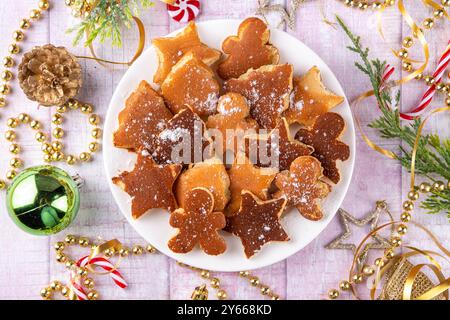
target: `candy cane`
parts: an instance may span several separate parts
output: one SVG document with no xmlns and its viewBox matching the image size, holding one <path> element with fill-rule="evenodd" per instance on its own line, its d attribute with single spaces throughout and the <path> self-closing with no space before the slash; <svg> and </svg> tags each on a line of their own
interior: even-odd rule
<svg viewBox="0 0 450 320">
<path fill-rule="evenodd" d="M 76 296 L 78 300 L 88 300 L 88 299 L 87 295 L 80 282 L 80 277 L 78 277 L 75 273 L 75 271 L 71 271 L 70 278 L 70 285 L 72 290 Z"/>
<path fill-rule="evenodd" d="M 108 260 L 102 257 L 96 257 L 89 259 L 89 256 L 86 256 L 82 258 L 76 263 L 81 267 L 85 267 L 89 265 L 97 266 L 101 268 L 106 271 L 108 271 L 110 276 L 117 285 L 122 288 L 126 288 L 127 284 L 123 277 L 119 271 L 115 269 L 114 265 Z"/>
<path fill-rule="evenodd" d="M 407 113 L 400 113 L 400 116 L 404 119 L 408 120 L 412 120 L 425 112 L 427 107 L 430 105 L 436 92 L 436 86 L 442 79 L 446 69 L 450 62 L 450 40 L 448 45 L 440 59 L 437 67 L 433 75 L 434 80 L 435 78 L 435 83 L 427 89 L 421 100 L 419 104 L 416 108 L 411 111 Z"/>
<path fill-rule="evenodd" d="M 178 0 L 173 4 L 167 4 L 167 8 L 169 16 L 176 21 L 183 23 L 188 22 L 194 19 L 199 14 L 200 10 L 200 1 L 196 0 Z"/>
<path fill-rule="evenodd" d="M 381 81 L 381 85 L 384 85 L 393 73 L 395 70 L 396 69 L 388 64 L 385 67 L 382 77 Z"/>
</svg>

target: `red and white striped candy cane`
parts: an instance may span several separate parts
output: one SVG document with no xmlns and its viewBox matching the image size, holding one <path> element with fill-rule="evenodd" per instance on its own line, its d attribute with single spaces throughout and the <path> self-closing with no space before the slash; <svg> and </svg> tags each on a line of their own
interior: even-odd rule
<svg viewBox="0 0 450 320">
<path fill-rule="evenodd" d="M 88 300 L 88 298 L 86 292 L 81 284 L 80 279 L 81 278 L 76 275 L 76 271 L 72 270 L 70 276 L 70 285 L 71 289 L 74 293 L 76 296 L 78 300 Z"/>
<path fill-rule="evenodd" d="M 381 86 L 385 85 L 385 84 L 388 80 L 395 70 L 396 69 L 388 64 L 387 64 L 384 69 L 384 70 L 381 81 Z"/>
<path fill-rule="evenodd" d="M 414 109 L 407 113 L 400 113 L 400 116 L 404 119 L 408 120 L 412 120 L 425 112 L 427 107 L 430 105 L 436 92 L 436 86 L 442 79 L 449 64 L 450 60 L 450 40 L 448 45 L 440 59 L 437 67 L 433 75 L 434 80 L 435 78 L 435 83 L 427 89 L 420 102 L 418 106 Z"/>
<path fill-rule="evenodd" d="M 81 267 L 85 267 L 89 265 L 97 266 L 108 272 L 110 276 L 117 285 L 122 288 L 126 288 L 127 284 L 120 272 L 118 271 L 110 261 L 102 257 L 96 257 L 89 259 L 89 256 L 86 256 L 82 258 L 77 262 L 77 265 Z"/>
</svg>

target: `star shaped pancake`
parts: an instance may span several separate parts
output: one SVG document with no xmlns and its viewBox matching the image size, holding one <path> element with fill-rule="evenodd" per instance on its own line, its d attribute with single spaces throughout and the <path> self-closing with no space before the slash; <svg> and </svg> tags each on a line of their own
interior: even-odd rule
<svg viewBox="0 0 450 320">
<path fill-rule="evenodd" d="M 114 144 L 116 147 L 128 149 L 132 151 L 137 151 L 140 147 L 144 147 L 149 150 L 153 150 L 155 146 L 155 142 L 158 135 L 165 127 L 167 123 L 172 117 L 172 113 L 166 107 L 163 99 L 146 81 L 142 81 L 136 91 L 132 93 L 126 101 L 126 106 L 119 114 L 118 118 L 119 122 L 119 127 L 114 134 Z"/>
<path fill-rule="evenodd" d="M 245 154 L 239 153 L 236 157 L 232 166 L 228 172 L 230 179 L 230 185 L 231 199 L 225 210 L 225 214 L 229 217 L 238 211 L 241 204 L 241 194 L 242 190 L 247 190 L 251 192 L 261 199 L 266 200 L 268 199 L 268 191 L 278 171 L 276 168 L 259 168 L 253 165 L 245 156 Z"/>
<path fill-rule="evenodd" d="M 301 77 L 294 77 L 294 88 L 291 97 L 291 102 L 288 110 L 285 111 L 284 115 L 290 124 L 296 122 L 308 127 L 313 125 L 317 117 L 327 112 L 332 108 L 338 105 L 344 101 L 344 98 L 335 94 L 327 89 L 322 82 L 319 68 L 313 66 L 306 74 Z"/>
<path fill-rule="evenodd" d="M 264 167 L 278 165 L 279 171 L 288 170 L 292 162 L 299 157 L 309 155 L 313 152 L 313 148 L 292 138 L 289 130 L 289 126 L 285 118 L 282 118 L 278 123 L 275 129 L 271 131 L 271 132 L 267 138 L 262 138 L 259 136 L 249 136 L 245 137 L 245 149 L 246 155 L 252 162 L 256 157 L 256 165 Z M 262 155 L 268 155 L 265 160 Z"/>
<path fill-rule="evenodd" d="M 176 208 L 176 201 L 172 189 L 174 183 L 182 169 L 182 165 L 157 165 L 150 156 L 142 155 L 146 152 L 139 151 L 137 161 L 133 171 L 127 171 L 123 172 L 118 176 L 112 179 L 113 183 L 117 185 L 130 195 L 132 200 L 131 202 L 132 216 L 136 219 L 145 214 L 148 210 L 156 208 L 162 208 L 170 211 Z"/>
<path fill-rule="evenodd" d="M 286 199 L 283 198 L 265 201 L 262 201 L 250 192 L 242 191 L 242 203 L 239 211 L 234 216 L 227 218 L 227 225 L 226 230 L 234 234 L 240 238 L 247 258 L 251 258 L 256 253 L 266 244 L 273 241 L 288 241 L 289 237 L 280 223 L 280 217 L 283 212 L 286 205 Z"/>
<path fill-rule="evenodd" d="M 293 67 L 287 63 L 282 65 L 270 65 L 261 67 L 255 70 L 251 69 L 246 73 L 242 75 L 237 79 L 231 79 L 225 82 L 223 87 L 225 92 L 233 92 L 241 94 L 246 98 L 251 110 L 250 111 L 252 117 L 258 122 L 261 127 L 271 129 L 275 127 L 281 115 L 289 106 L 290 96 L 293 86 L 292 82 L 293 76 Z"/>
<path fill-rule="evenodd" d="M 210 48 L 201 42 L 197 30 L 197 28 L 194 22 L 190 22 L 185 29 L 174 37 L 167 37 L 157 38 L 152 41 L 157 53 L 159 60 L 159 64 L 157 72 L 155 73 L 153 81 L 158 84 L 161 84 L 169 73 L 174 65 L 181 59 L 183 55 L 189 52 L 193 53 L 195 56 L 209 66 L 218 61 L 221 55 L 220 51 Z"/>
</svg>

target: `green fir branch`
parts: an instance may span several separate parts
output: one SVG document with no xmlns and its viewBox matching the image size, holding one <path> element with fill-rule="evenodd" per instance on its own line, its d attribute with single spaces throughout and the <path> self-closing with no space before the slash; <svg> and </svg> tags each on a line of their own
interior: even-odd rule
<svg viewBox="0 0 450 320">
<path fill-rule="evenodd" d="M 122 37 L 121 33 L 122 27 L 131 28 L 133 20 L 133 16 L 139 16 L 142 9 L 149 8 L 155 4 L 149 0 L 99 0 L 94 8 L 83 18 L 81 22 L 73 27 L 68 29 L 66 33 L 76 33 L 73 42 L 73 46 L 77 45 L 84 39 L 84 45 L 89 46 L 97 39 L 102 43 L 110 39 L 113 46 L 122 47 Z M 76 0 L 72 6 L 75 11 L 81 11 L 86 0 Z"/>
<path fill-rule="evenodd" d="M 381 79 L 386 63 L 377 59 L 373 60 L 369 60 L 369 49 L 362 46 L 360 41 L 360 37 L 353 34 L 345 24 L 340 17 L 337 16 L 337 21 L 352 42 L 353 46 L 349 46 L 348 49 L 358 54 L 362 62 L 355 62 L 355 65 L 358 69 L 369 77 L 376 98 L 381 110 L 382 114 L 379 118 L 370 123 L 369 127 L 376 129 L 382 138 L 389 139 L 398 139 L 404 144 L 399 146 L 399 154 L 395 156 L 404 168 L 410 169 L 412 152 L 418 132 L 420 126 L 422 122 L 421 119 L 415 119 L 412 123 L 403 126 L 400 122 L 399 111 L 398 107 L 400 99 L 400 92 L 398 92 L 393 100 L 389 89 L 381 89 Z M 415 167 L 416 172 L 435 182 L 441 179 L 450 181 L 450 139 L 442 139 L 436 134 L 424 134 L 419 139 Z M 427 210 L 431 214 L 446 212 L 450 219 L 450 188 L 443 191 L 432 190 L 430 196 L 422 202 L 421 207 Z"/>
</svg>

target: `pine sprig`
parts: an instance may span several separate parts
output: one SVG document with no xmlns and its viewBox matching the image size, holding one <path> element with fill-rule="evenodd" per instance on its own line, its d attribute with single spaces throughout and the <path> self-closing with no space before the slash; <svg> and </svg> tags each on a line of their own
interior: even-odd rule
<svg viewBox="0 0 450 320">
<path fill-rule="evenodd" d="M 424 201 L 423 201 L 421 206 L 428 211 L 428 213 L 432 214 L 436 214 L 442 212 L 447 212 L 447 216 L 450 220 L 450 189 L 447 188 L 447 189 L 442 192 L 438 192 L 434 191 L 432 195 Z"/>
<path fill-rule="evenodd" d="M 121 30 L 124 25 L 127 29 L 132 26 L 133 16 L 139 16 L 141 9 L 152 7 L 154 3 L 149 0 L 97 0 L 95 6 L 79 24 L 67 30 L 68 33 L 74 33 L 73 45 L 78 45 L 86 35 L 84 46 L 90 46 L 96 38 L 102 43 L 107 39 L 111 39 L 112 45 L 118 47 L 122 46 L 122 41 Z M 76 12 L 78 10 L 82 12 L 85 5 L 91 2 L 88 0 L 76 0 L 72 6 Z"/>
<path fill-rule="evenodd" d="M 354 35 L 340 18 L 336 17 L 339 24 L 350 39 L 353 45 L 348 47 L 349 50 L 358 54 L 362 62 L 355 62 L 355 65 L 358 69 L 369 77 L 376 98 L 381 110 L 382 115 L 371 123 L 369 127 L 376 129 L 382 138 L 389 139 L 398 139 L 404 144 L 399 146 L 400 152 L 396 157 L 404 168 L 411 169 L 411 155 L 415 142 L 419 128 L 422 123 L 420 119 L 416 119 L 408 125 L 402 126 L 400 120 L 398 106 L 400 99 L 400 92 L 398 92 L 393 100 L 389 89 L 381 89 L 381 79 L 386 63 L 377 59 L 373 60 L 369 60 L 369 49 L 362 46 L 360 41 L 360 37 Z M 450 139 L 442 139 L 436 134 L 427 134 L 421 136 L 419 140 L 415 164 L 416 172 L 435 182 L 439 179 L 443 179 L 450 181 Z M 420 205 L 427 210 L 431 214 L 435 214 L 441 212 L 447 212 L 450 219 L 450 191 L 448 188 L 444 191 L 440 192 L 433 190 L 431 195 Z"/>
</svg>

